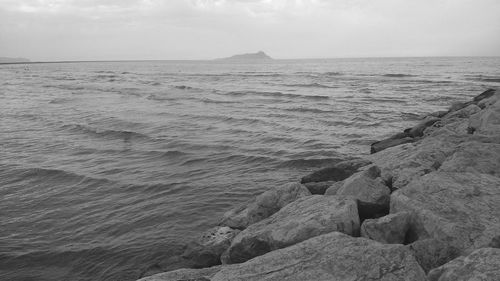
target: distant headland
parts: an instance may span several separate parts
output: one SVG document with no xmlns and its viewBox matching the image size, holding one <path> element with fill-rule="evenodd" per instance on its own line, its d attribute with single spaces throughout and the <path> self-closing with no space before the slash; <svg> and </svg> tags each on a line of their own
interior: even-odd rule
<svg viewBox="0 0 500 281">
<path fill-rule="evenodd" d="M 0 57 L 0 63 L 21 63 L 30 62 L 30 60 L 25 58 L 16 58 L 4 57 Z"/>
<path fill-rule="evenodd" d="M 242 60 L 270 60 L 274 59 L 272 58 L 262 51 L 260 51 L 256 53 L 252 53 L 240 54 L 234 55 L 230 57 L 216 59 L 219 60 L 229 60 L 233 61 Z"/>
</svg>

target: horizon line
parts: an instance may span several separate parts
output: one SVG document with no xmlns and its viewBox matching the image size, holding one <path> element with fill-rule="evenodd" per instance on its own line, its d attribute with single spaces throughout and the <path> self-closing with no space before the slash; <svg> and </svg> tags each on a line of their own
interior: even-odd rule
<svg viewBox="0 0 500 281">
<path fill-rule="evenodd" d="M 370 56 L 362 57 L 364 56 L 354 57 L 346 57 L 304 58 L 277 58 L 265 59 L 261 60 L 257 59 L 226 60 L 217 58 L 211 59 L 131 59 L 97 60 L 63 60 L 43 61 L 11 62 L 0 62 L 0 65 L 13 64 L 33 64 L 56 63 L 84 63 L 107 62 L 156 62 L 179 61 L 190 61 L 194 62 L 198 61 L 209 62 L 265 62 L 275 61 L 296 60 L 323 60 L 346 59 L 384 59 L 411 58 L 493 58 L 500 57 L 500 55 L 489 55 L 485 56 L 481 55 L 477 56 L 448 56 L 444 55 L 442 56 Z"/>
</svg>

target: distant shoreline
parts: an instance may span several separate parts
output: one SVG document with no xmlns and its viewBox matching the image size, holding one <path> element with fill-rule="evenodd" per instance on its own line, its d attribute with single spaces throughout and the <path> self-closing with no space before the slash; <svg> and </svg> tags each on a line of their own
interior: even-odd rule
<svg viewBox="0 0 500 281">
<path fill-rule="evenodd" d="M 229 61 L 214 59 L 180 59 L 176 60 L 172 59 L 146 60 L 73 60 L 51 61 L 41 61 L 19 62 L 0 62 L 0 65 L 31 64 L 46 64 L 69 63 L 88 63 L 119 62 L 201 62 L 224 63 L 272 63 L 278 61 L 288 61 L 311 60 L 348 60 L 367 59 L 371 60 L 378 59 L 403 59 L 436 58 L 500 58 L 500 56 L 424 56 L 418 57 L 354 57 L 310 58 L 287 58 L 277 59 L 258 61 L 259 60 L 253 61 L 249 60 Z"/>
</svg>

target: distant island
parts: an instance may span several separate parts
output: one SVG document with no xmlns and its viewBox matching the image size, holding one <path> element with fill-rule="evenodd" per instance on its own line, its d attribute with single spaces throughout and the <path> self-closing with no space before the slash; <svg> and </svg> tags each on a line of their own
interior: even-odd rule
<svg viewBox="0 0 500 281">
<path fill-rule="evenodd" d="M 273 59 L 262 51 L 260 51 L 256 53 L 250 53 L 234 55 L 230 57 L 217 59 L 218 60 L 236 60 L 234 61 L 241 60 L 271 60 Z"/>
<path fill-rule="evenodd" d="M 16 58 L 4 57 L 0 57 L 0 63 L 21 63 L 30 62 L 30 60 L 25 58 Z"/>
</svg>

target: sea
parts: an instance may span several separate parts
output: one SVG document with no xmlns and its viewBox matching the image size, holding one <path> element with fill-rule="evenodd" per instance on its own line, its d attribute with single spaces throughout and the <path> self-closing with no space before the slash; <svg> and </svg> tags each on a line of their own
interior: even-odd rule
<svg viewBox="0 0 500 281">
<path fill-rule="evenodd" d="M 181 256 L 184 245 L 217 224 L 224 212 L 273 187 L 296 181 L 312 171 L 344 160 L 369 154 L 371 143 L 416 124 L 425 114 L 446 109 L 454 102 L 465 101 L 491 87 L 500 87 L 500 57 L 314 59 L 255 61 L 140 61 L 13 64 L 0 65 L 0 280 L 133 280 L 153 272 L 176 269 L 187 264 Z"/>
</svg>

